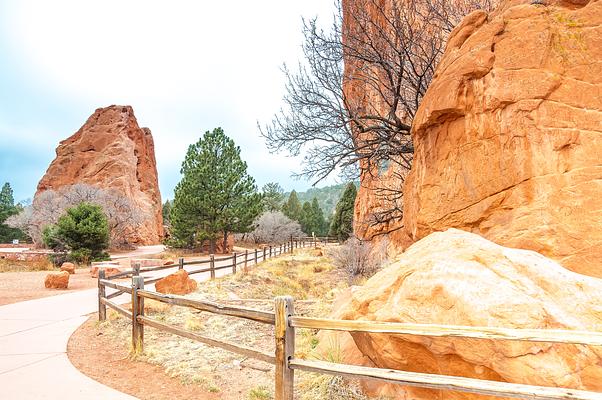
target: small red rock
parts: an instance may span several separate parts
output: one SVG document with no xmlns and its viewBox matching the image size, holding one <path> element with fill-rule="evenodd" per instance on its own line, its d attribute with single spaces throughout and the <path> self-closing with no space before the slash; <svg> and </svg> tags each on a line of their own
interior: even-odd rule
<svg viewBox="0 0 602 400">
<path fill-rule="evenodd" d="M 45 287 L 55 289 L 67 289 L 68 287 L 70 273 L 66 271 L 62 271 L 60 272 L 56 272 L 50 273 L 46 276 L 45 281 Z"/>
<path fill-rule="evenodd" d="M 90 268 L 90 270 L 91 276 L 94 278 L 98 278 L 98 273 L 99 269 L 103 269 L 105 272 L 105 277 L 109 277 L 118 274 L 122 272 L 123 271 L 117 268 L 116 269 L 113 265 L 107 266 L 99 265 L 95 265 Z"/>
<path fill-rule="evenodd" d="M 62 271 L 66 271 L 70 274 L 75 274 L 75 265 L 72 263 L 68 262 L 64 262 L 61 266 L 60 270 Z"/>
<path fill-rule="evenodd" d="M 156 282 L 155 288 L 158 292 L 163 293 L 175 294 L 182 295 L 190 293 L 196 290 L 197 286 L 197 282 L 194 280 L 189 278 L 188 273 L 184 270 L 178 270 L 178 271 Z"/>
</svg>

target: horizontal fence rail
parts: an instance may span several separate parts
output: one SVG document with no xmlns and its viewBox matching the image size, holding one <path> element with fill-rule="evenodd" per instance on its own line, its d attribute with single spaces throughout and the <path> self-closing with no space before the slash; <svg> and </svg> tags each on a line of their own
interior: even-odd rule
<svg viewBox="0 0 602 400">
<path fill-rule="evenodd" d="M 172 295 L 167 295 L 145 290 L 138 290 L 138 296 L 159 301 L 165 303 L 173 305 L 192 308 L 200 311 L 204 311 L 216 314 L 237 317 L 267 324 L 274 325 L 275 315 L 274 313 L 248 308 L 222 305 L 214 302 L 188 299 L 182 296 Z"/>
<path fill-rule="evenodd" d="M 405 323 L 395 323 L 349 320 L 322 319 L 293 316 L 290 320 L 290 326 L 300 328 L 354 332 L 401 334 L 434 337 L 447 337 L 513 340 L 535 342 L 545 342 L 602 346 L 602 333 L 596 332 L 566 330 L 538 329 L 518 329 L 491 327 L 479 327 Z"/>
<path fill-rule="evenodd" d="M 288 366 L 293 369 L 341 376 L 358 379 L 368 379 L 417 387 L 434 389 L 451 390 L 486 395 L 511 398 L 549 400 L 569 399 L 586 400 L 602 400 L 602 393 L 589 392 L 585 391 L 550 387 L 528 385 L 460 377 L 401 371 L 351 365 L 347 365 L 318 361 L 312 361 L 291 359 Z"/>
</svg>

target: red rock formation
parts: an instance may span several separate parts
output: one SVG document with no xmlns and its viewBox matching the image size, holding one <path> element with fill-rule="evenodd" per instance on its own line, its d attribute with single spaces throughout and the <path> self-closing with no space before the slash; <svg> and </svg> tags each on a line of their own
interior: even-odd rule
<svg viewBox="0 0 602 400">
<path fill-rule="evenodd" d="M 160 242 L 163 236 L 162 206 L 158 183 L 153 139 L 149 129 L 139 127 L 132 108 L 128 106 L 112 106 L 98 109 L 74 135 L 61 142 L 56 151 L 57 155 L 38 185 L 36 195 L 46 190 L 55 190 L 65 186 L 81 183 L 118 191 L 128 198 L 148 216 L 148 221 L 134 231 L 128 234 L 128 241 L 132 243 L 145 244 L 155 244 Z"/>
<path fill-rule="evenodd" d="M 56 272 L 50 273 L 46 276 L 45 281 L 45 287 L 52 289 L 67 289 L 68 287 L 70 273 L 66 271 L 62 271 L 60 272 Z"/>
<path fill-rule="evenodd" d="M 414 164 L 404 190 L 404 231 L 394 235 L 394 242 L 415 241 L 434 231 L 455 227 L 474 232 L 503 245 L 534 250 L 554 259 L 571 270 L 602 277 L 602 100 L 602 1 L 560 1 L 548 6 L 532 5 L 530 1 L 506 0 L 495 13 L 476 12 L 466 17 L 450 36 L 446 52 L 414 120 L 413 137 L 415 148 Z"/>
<path fill-rule="evenodd" d="M 189 277 L 187 272 L 184 270 L 179 270 L 174 273 L 169 275 L 162 279 L 156 282 L 155 286 L 157 291 L 161 293 L 170 294 L 175 294 L 182 295 L 190 293 L 195 291 L 197 287 L 197 282 Z"/>
<path fill-rule="evenodd" d="M 364 286 L 355 288 L 337 300 L 335 318 L 356 320 L 492 327 L 579 330 L 599 331 L 602 327 L 599 311 L 602 307 L 602 280 L 573 273 L 535 252 L 502 247 L 474 234 L 453 229 L 432 234 L 409 247 L 400 259 L 371 278 Z M 326 353 L 339 345 L 346 362 L 417 372 L 422 372 L 546 386 L 602 391 L 602 351 L 589 346 L 514 341 L 424 337 L 403 335 L 352 333 L 353 341 L 347 335 L 321 335 L 320 350 Z M 463 393 L 370 383 L 366 388 L 373 395 L 391 396 L 395 399 L 431 400 L 436 399 L 484 399 L 489 397 Z"/>
</svg>

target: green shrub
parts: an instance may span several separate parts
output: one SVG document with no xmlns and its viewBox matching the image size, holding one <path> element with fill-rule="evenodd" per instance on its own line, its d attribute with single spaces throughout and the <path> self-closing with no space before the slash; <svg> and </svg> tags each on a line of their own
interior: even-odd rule
<svg viewBox="0 0 602 400">
<path fill-rule="evenodd" d="M 43 235 L 44 244 L 56 251 L 67 250 L 69 253 L 69 259 L 81 264 L 88 264 L 92 261 L 101 261 L 109 258 L 107 251 L 109 244 L 109 231 L 107 219 L 100 206 L 87 203 L 82 203 L 77 206 L 68 209 L 64 215 L 60 217 L 56 225 L 51 225 L 44 228 Z"/>
</svg>

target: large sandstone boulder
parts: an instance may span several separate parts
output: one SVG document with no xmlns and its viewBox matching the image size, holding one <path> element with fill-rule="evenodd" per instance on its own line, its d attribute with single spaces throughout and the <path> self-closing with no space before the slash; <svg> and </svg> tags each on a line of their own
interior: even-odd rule
<svg viewBox="0 0 602 400">
<path fill-rule="evenodd" d="M 174 273 L 169 275 L 162 279 L 156 282 L 155 287 L 158 292 L 168 294 L 173 294 L 182 295 L 187 294 L 193 292 L 197 289 L 197 282 L 189 277 L 187 272 L 184 270 L 179 270 Z"/>
<path fill-rule="evenodd" d="M 341 319 L 493 327 L 584 330 L 597 331 L 602 330 L 602 280 L 577 274 L 565 269 L 555 262 L 535 252 L 502 247 L 472 233 L 451 229 L 445 232 L 434 233 L 414 244 L 394 263 L 367 281 L 365 285 L 348 293 L 333 316 Z M 401 335 L 352 333 L 353 342 L 342 336 L 342 352 L 357 363 L 395 369 L 548 386 L 558 386 L 602 392 L 602 349 L 578 345 L 452 338 L 435 338 Z M 491 397 L 390 385 L 371 385 L 371 394 L 392 395 L 396 399 L 430 400 L 435 399 L 483 399 Z"/>
<path fill-rule="evenodd" d="M 468 16 L 451 34 L 446 51 L 414 120 L 413 137 L 415 148 L 414 162 L 404 190 L 404 228 L 391 236 L 395 244 L 417 241 L 432 232 L 454 227 L 474 232 L 503 245 L 534 250 L 558 261 L 572 271 L 602 277 L 602 120 L 602 1 L 545 1 L 549 6 L 535 5 L 529 0 L 504 1 L 495 13 L 476 12 Z"/>
<path fill-rule="evenodd" d="M 38 185 L 36 196 L 47 190 L 56 190 L 66 186 L 81 183 L 117 191 L 132 201 L 147 219 L 141 226 L 126 233 L 128 243 L 155 244 L 161 241 L 163 232 L 161 195 L 159 191 L 153 139 L 149 128 L 140 128 L 130 106 L 111 106 L 98 109 L 74 135 L 61 142 L 56 150 L 56 156 Z"/>
<path fill-rule="evenodd" d="M 67 289 L 68 287 L 70 273 L 66 271 L 59 272 L 53 272 L 46 275 L 45 282 L 45 287 L 52 289 Z"/>
</svg>

